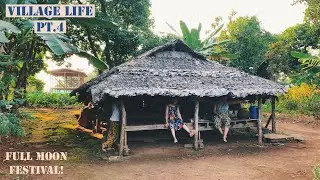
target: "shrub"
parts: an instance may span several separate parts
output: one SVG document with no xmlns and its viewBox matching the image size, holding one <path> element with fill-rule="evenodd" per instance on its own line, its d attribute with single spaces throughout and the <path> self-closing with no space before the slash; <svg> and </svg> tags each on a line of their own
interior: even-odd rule
<svg viewBox="0 0 320 180">
<path fill-rule="evenodd" d="M 44 88 L 45 84 L 44 82 L 34 77 L 35 76 L 31 76 L 29 77 L 28 77 L 27 81 L 27 85 L 26 92 L 30 93 L 37 92 L 42 92 Z"/>
<path fill-rule="evenodd" d="M 11 113 L 6 113 L 8 114 L 2 113 L 0 113 L 0 136 L 4 136 L 11 135 L 20 137 L 24 136 L 24 129 L 21 127 L 20 120 L 15 114 Z"/>
<path fill-rule="evenodd" d="M 39 92 L 37 93 L 33 93 L 27 94 L 27 100 L 29 104 L 30 105 L 36 107 L 46 107 L 61 108 L 71 106 L 77 106 L 81 105 L 77 102 L 77 97 L 70 97 L 69 94 L 65 94 L 49 93 L 43 93 Z"/>
<path fill-rule="evenodd" d="M 311 96 L 311 97 L 306 100 L 303 104 L 303 111 L 307 114 L 314 115 L 314 116 L 319 118 L 320 116 L 320 93 L 318 93 Z"/>
<path fill-rule="evenodd" d="M 320 180 L 320 166 L 315 166 L 313 169 L 313 179 L 316 180 Z"/>
<path fill-rule="evenodd" d="M 294 110 L 298 110 L 299 105 L 298 101 L 289 99 L 285 100 L 284 101 L 284 107 L 288 110 L 292 110 L 290 111 Z"/>
<path fill-rule="evenodd" d="M 308 85 L 304 83 L 300 84 L 302 85 L 296 85 L 289 88 L 287 94 L 284 95 L 279 98 L 279 103 L 277 103 L 277 108 L 278 112 L 284 112 L 295 113 L 293 112 L 303 113 L 309 115 L 314 115 L 315 117 L 319 117 L 320 109 L 320 94 L 319 89 L 317 89 L 315 85 Z"/>
<path fill-rule="evenodd" d="M 310 85 L 303 83 L 301 85 L 291 86 L 293 87 L 289 88 L 287 94 L 285 96 L 286 99 L 290 100 L 294 100 L 300 102 L 300 103 L 314 94 L 316 91 L 317 90 L 315 85 Z"/>
</svg>

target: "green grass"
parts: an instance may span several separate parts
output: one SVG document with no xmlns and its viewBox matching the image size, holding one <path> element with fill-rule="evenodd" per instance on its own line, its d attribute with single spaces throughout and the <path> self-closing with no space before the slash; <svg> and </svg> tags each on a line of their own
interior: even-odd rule
<svg viewBox="0 0 320 180">
<path fill-rule="evenodd" d="M 320 165 L 316 166 L 313 168 L 313 180 L 320 180 Z"/>
</svg>

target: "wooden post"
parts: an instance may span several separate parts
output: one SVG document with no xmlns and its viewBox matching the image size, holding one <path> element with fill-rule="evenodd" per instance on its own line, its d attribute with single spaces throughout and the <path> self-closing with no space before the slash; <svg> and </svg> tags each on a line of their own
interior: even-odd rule
<svg viewBox="0 0 320 180">
<path fill-rule="evenodd" d="M 198 124 L 198 119 L 199 119 L 198 115 L 199 111 L 199 98 L 197 97 L 195 104 L 194 118 L 194 122 L 195 132 L 196 130 L 194 137 L 194 146 L 195 150 L 198 150 L 199 145 L 198 141 L 199 137 Z"/>
<path fill-rule="evenodd" d="M 265 128 L 268 128 L 270 122 L 272 118 L 272 114 L 271 114 L 268 119 L 267 124 L 266 122 Z"/>
<path fill-rule="evenodd" d="M 275 133 L 276 133 L 276 126 L 275 111 L 275 97 L 272 97 L 271 102 L 272 110 L 271 114 L 272 118 L 272 132 Z"/>
<path fill-rule="evenodd" d="M 258 132 L 258 141 L 259 145 L 262 145 L 262 129 L 261 125 L 262 117 L 262 101 L 261 97 L 258 97 L 258 109 L 259 113 L 257 114 L 259 114 L 258 121 L 258 128 L 257 126 Z"/>
<path fill-rule="evenodd" d="M 95 126 L 95 133 L 98 133 L 99 129 L 98 128 L 98 122 L 99 124 L 98 119 L 96 119 Z"/>
<path fill-rule="evenodd" d="M 122 120 L 121 130 L 120 137 L 120 141 L 119 156 L 123 156 L 123 153 L 124 145 L 128 143 L 124 142 L 126 141 L 125 135 L 126 121 L 126 112 L 123 98 L 121 98 L 121 104 Z"/>
</svg>

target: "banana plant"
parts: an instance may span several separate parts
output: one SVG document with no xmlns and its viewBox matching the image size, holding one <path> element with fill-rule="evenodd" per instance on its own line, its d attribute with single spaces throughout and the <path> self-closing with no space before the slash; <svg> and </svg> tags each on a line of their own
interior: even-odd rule
<svg viewBox="0 0 320 180">
<path fill-rule="evenodd" d="M 174 27 L 167 23 L 170 29 L 174 32 L 176 36 L 184 41 L 190 48 L 199 53 L 209 58 L 214 60 L 219 59 L 236 59 L 235 55 L 229 54 L 226 52 L 218 51 L 214 48 L 220 46 L 227 44 L 229 40 L 220 41 L 218 42 L 216 38 L 216 35 L 220 32 L 223 27 L 223 25 L 221 25 L 217 28 L 208 34 L 208 36 L 203 40 L 201 40 L 200 35 L 202 27 L 202 25 L 200 22 L 197 28 L 191 28 L 190 30 L 184 21 L 180 21 L 180 29 L 182 33 L 182 36 Z"/>
<path fill-rule="evenodd" d="M 300 74 L 297 82 L 310 82 L 317 85 L 319 88 L 320 86 L 320 55 L 313 55 L 296 51 L 292 51 L 291 54 L 291 56 L 297 59 L 301 63 L 303 67 L 304 73 Z"/>
<path fill-rule="evenodd" d="M 319 67 L 320 65 L 320 55 L 313 56 L 309 54 L 305 53 L 303 53 L 296 51 L 292 51 L 291 54 L 291 56 L 298 59 L 300 63 L 301 63 L 305 66 L 304 69 L 308 69 L 316 67 Z"/>
<path fill-rule="evenodd" d="M 78 54 L 79 56 L 88 58 L 89 62 L 98 69 L 100 70 L 104 70 L 108 69 L 108 66 L 104 62 L 88 53 L 71 44 L 71 39 L 70 39 L 66 36 L 62 34 L 43 34 L 39 33 L 41 34 L 36 34 L 39 38 L 43 40 L 49 49 L 55 54 L 59 56 L 61 55 L 68 54 Z M 19 28 L 8 22 L 0 20 L 0 43 L 8 43 L 9 39 L 6 37 L 5 33 L 10 32 L 17 34 L 21 34 L 21 30 Z M 9 61 L 8 60 L 13 57 L 11 55 L 7 55 L 1 54 L 0 57 L 1 61 L 0 62 L 1 65 L 8 65 L 14 63 Z M 29 20 L 23 20 L 23 28 L 30 33 L 32 33 L 32 30 L 27 28 L 31 28 L 30 23 L 33 23 Z"/>
<path fill-rule="evenodd" d="M 71 54 L 76 54 L 82 57 L 87 58 L 92 65 L 98 69 L 102 71 L 108 69 L 108 65 L 103 61 L 96 57 L 86 52 L 71 44 L 71 40 L 66 36 L 62 34 L 36 34 L 36 36 L 40 37 L 45 43 L 50 50 L 56 55 L 60 56 L 66 54 L 70 55 Z M 117 28 L 118 26 L 114 23 L 106 19 L 103 19 L 95 17 L 93 18 L 74 18 L 64 19 L 69 23 L 73 23 L 71 24 L 90 27 L 111 28 Z M 6 32 L 10 31 L 12 33 L 16 34 L 20 34 L 21 30 L 9 22 L 4 21 L 0 21 L 0 43 L 8 43 L 9 39 L 6 36 Z M 3 7 L 7 4 L 37 4 L 37 0 L 0 0 L 0 5 Z M 33 33 L 32 30 L 33 24 L 30 20 L 18 19 L 18 21 L 22 21 L 23 27 L 28 30 L 28 33 Z M 60 0 L 48 0 L 48 4 L 58 4 Z M 2 14 L 5 14 L 5 8 L 4 8 L 0 8 L 2 10 Z"/>
</svg>

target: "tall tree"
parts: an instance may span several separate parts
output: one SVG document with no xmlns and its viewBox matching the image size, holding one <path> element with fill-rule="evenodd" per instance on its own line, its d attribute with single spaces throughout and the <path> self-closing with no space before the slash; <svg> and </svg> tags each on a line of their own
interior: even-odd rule
<svg viewBox="0 0 320 180">
<path fill-rule="evenodd" d="M 95 4 L 97 9 L 96 17 L 107 18 L 115 22 L 119 25 L 119 29 L 102 29 L 98 27 L 92 27 L 70 26 L 68 30 L 68 34 L 73 37 L 74 42 L 79 46 L 85 50 L 90 51 L 93 55 L 98 56 L 103 60 L 111 67 L 118 65 L 126 61 L 130 57 L 134 55 L 143 42 L 143 33 L 150 32 L 150 28 L 152 25 L 152 20 L 150 17 L 150 4 L 149 0 L 138 0 L 134 1 L 130 0 L 116 0 L 110 1 L 101 0 L 90 2 Z M 64 3 L 69 3 L 71 0 L 64 0 Z"/>
<path fill-rule="evenodd" d="M 305 15 L 305 17 L 304 18 L 306 22 L 309 22 L 315 25 L 320 25 L 320 0 L 295 0 L 295 3 L 304 3 L 308 6 L 307 7 L 304 13 Z"/>
<path fill-rule="evenodd" d="M 285 30 L 285 31 L 277 36 L 277 41 L 269 45 L 268 51 L 265 55 L 265 59 L 271 63 L 269 68 L 272 74 L 278 75 L 281 73 L 283 73 L 290 76 L 300 71 L 300 63 L 296 59 L 291 56 L 291 51 L 307 52 L 306 48 L 310 46 L 316 48 L 319 40 L 317 37 L 317 32 L 314 25 L 312 25 L 309 23 L 302 24 L 298 24 Z"/>
<path fill-rule="evenodd" d="M 259 22 L 257 18 L 253 16 L 254 17 L 239 17 L 234 20 L 231 17 L 226 29 L 222 31 L 218 39 L 223 40 L 227 39 L 231 41 L 227 45 L 227 50 L 231 53 L 236 55 L 237 59 L 229 61 L 229 65 L 240 69 L 244 71 L 252 74 L 256 74 L 259 67 L 264 61 L 264 55 L 268 49 L 268 45 L 275 40 L 274 36 L 270 33 L 262 29 Z"/>
</svg>

